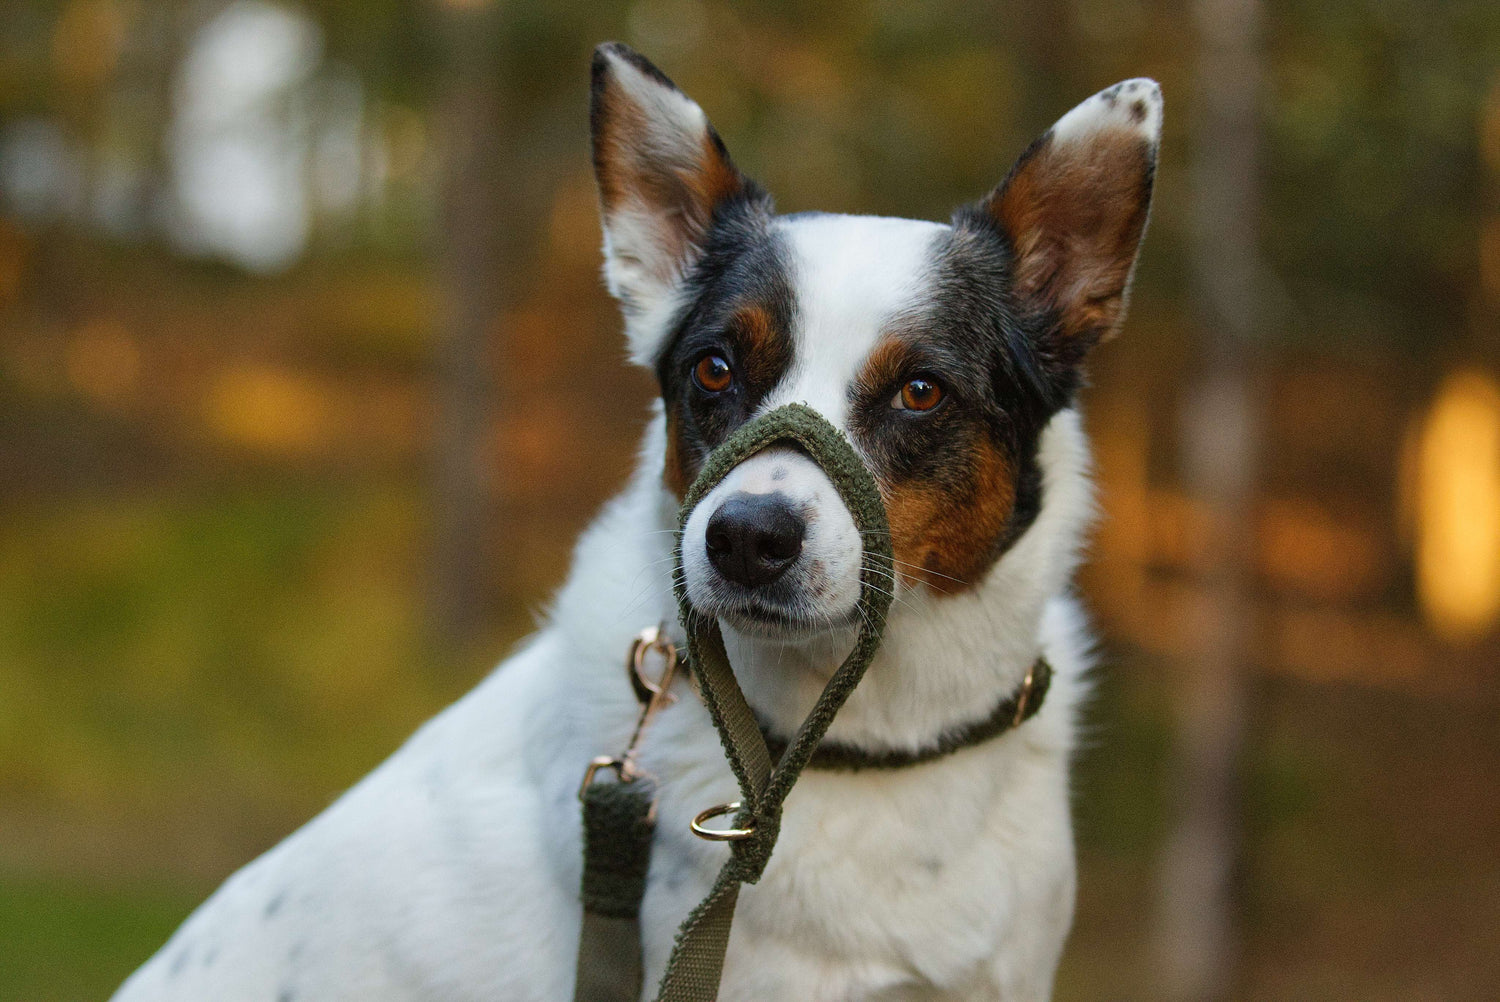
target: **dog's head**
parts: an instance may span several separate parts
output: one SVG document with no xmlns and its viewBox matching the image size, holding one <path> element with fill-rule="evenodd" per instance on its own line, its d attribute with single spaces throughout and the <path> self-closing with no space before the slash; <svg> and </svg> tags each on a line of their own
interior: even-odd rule
<svg viewBox="0 0 1500 1002">
<path fill-rule="evenodd" d="M 1036 519 L 1044 502 L 1039 440 L 1054 415 L 1070 405 L 1088 349 L 1113 334 L 1122 320 L 1137 247 L 1147 220 L 1161 119 L 1160 89 L 1148 79 L 1120 83 L 1077 106 L 1026 151 L 997 190 L 942 223 L 818 214 L 777 217 L 766 193 L 738 170 L 700 108 L 651 64 L 623 45 L 600 46 L 593 65 L 592 144 L 604 218 L 606 282 L 623 307 L 632 357 L 658 374 L 666 428 L 663 482 L 680 498 L 712 448 L 751 416 L 789 402 L 805 402 L 846 433 L 875 475 L 887 507 L 898 573 L 894 588 L 956 593 L 978 586 Z M 694 605 L 749 633 L 796 636 L 839 625 L 855 614 L 863 546 L 852 519 L 821 469 L 794 448 L 775 448 L 744 461 L 693 510 L 682 542 L 688 593 Z"/>
</svg>

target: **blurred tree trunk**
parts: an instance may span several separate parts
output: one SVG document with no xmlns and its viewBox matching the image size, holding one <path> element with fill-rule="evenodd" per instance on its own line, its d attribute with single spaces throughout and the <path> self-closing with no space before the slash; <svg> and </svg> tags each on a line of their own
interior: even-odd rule
<svg viewBox="0 0 1500 1002">
<path fill-rule="evenodd" d="M 1256 240 L 1260 0 L 1196 0 L 1195 11 L 1199 42 L 1194 92 L 1197 107 L 1191 168 L 1193 299 L 1203 353 L 1199 378 L 1182 411 L 1182 466 L 1186 484 L 1207 519 L 1206 545 L 1196 572 L 1197 597 L 1192 628 L 1198 658 L 1179 678 L 1179 727 L 1174 778 L 1175 816 L 1159 871 L 1159 908 L 1155 932 L 1164 998 L 1197 1002 L 1229 998 L 1235 986 L 1238 951 L 1232 884 L 1240 847 L 1239 767 L 1244 721 L 1244 675 L 1251 610 L 1248 593 L 1253 532 L 1251 508 L 1257 449 L 1251 345 L 1256 329 L 1257 244 Z"/>
<path fill-rule="evenodd" d="M 1070 105 L 1065 102 L 1079 100 L 1068 77 L 1070 46 L 1075 43 L 1070 34 L 1069 6 L 1059 0 L 1044 0 L 1020 5 L 998 5 L 986 22 L 994 33 L 997 48 L 1014 50 L 1023 87 L 1019 108 L 1022 132 L 1017 140 L 1024 146 L 1055 122 Z"/>
<path fill-rule="evenodd" d="M 443 158 L 442 199 L 438 238 L 442 307 L 436 364 L 437 410 L 433 507 L 434 535 L 432 559 L 431 622 L 438 639 L 455 645 L 475 638 L 486 616 L 494 555 L 488 543 L 494 519 L 489 431 L 494 404 L 491 339 L 503 301 L 502 282 L 506 279 L 500 216 L 500 77 L 494 54 L 499 50 L 499 5 L 489 0 L 433 0 L 446 69 L 439 98 L 439 140 Z"/>
</svg>

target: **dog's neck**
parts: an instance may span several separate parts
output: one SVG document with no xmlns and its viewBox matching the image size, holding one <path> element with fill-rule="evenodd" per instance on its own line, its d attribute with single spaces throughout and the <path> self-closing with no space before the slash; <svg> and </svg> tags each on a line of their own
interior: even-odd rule
<svg viewBox="0 0 1500 1002">
<path fill-rule="evenodd" d="M 939 738 L 987 716 L 998 703 L 1014 695 L 1040 652 L 1040 630 L 1043 608 L 1053 592 L 1028 575 L 1010 574 L 1011 555 L 999 562 L 984 582 L 959 594 L 940 594 L 923 587 L 899 590 L 890 612 L 882 645 L 865 676 L 831 726 L 828 738 L 846 745 L 873 750 L 913 750 L 934 744 Z M 853 644 L 855 630 L 851 626 L 804 641 L 781 641 L 741 633 L 723 623 L 727 650 L 749 702 L 773 732 L 783 737 L 792 736 Z"/>
</svg>

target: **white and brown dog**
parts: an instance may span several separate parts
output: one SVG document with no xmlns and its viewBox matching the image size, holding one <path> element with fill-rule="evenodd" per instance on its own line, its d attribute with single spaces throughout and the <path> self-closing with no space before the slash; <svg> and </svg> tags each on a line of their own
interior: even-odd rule
<svg viewBox="0 0 1500 1002">
<path fill-rule="evenodd" d="M 624 748 L 639 710 L 621 661 L 641 626 L 676 620 L 672 583 L 677 502 L 713 446 L 751 416 L 793 401 L 809 405 L 846 433 L 876 477 L 888 509 L 899 578 L 882 648 L 826 739 L 873 752 L 928 747 L 1012 695 L 1040 653 L 1056 668 L 1051 694 L 1038 716 L 1007 734 L 912 769 L 806 773 L 788 802 L 779 845 L 761 882 L 742 891 L 719 997 L 729 1000 L 1045 1000 L 1071 920 L 1075 885 L 1068 776 L 1089 639 L 1067 589 L 1091 510 L 1089 455 L 1074 402 L 1086 353 L 1118 328 L 1149 206 L 1162 112 L 1158 85 L 1144 78 L 1120 83 L 1078 105 L 1026 151 L 1002 185 L 947 224 L 842 215 L 776 216 L 767 195 L 737 169 L 699 107 L 634 51 L 606 44 L 594 56 L 592 127 L 604 222 L 607 285 L 623 306 L 631 358 L 657 373 L 661 394 L 633 480 L 578 543 L 573 570 L 542 630 L 470 695 L 420 730 L 398 753 L 303 829 L 232 877 L 121 990 L 119 1001 L 322 1002 L 329 1000 L 567 1001 L 572 995 L 580 917 L 580 774 L 592 757 Z M 791 735 L 850 643 L 863 549 L 852 519 L 821 470 L 795 449 L 771 449 L 744 462 L 691 513 L 682 542 L 687 591 L 696 607 L 717 616 L 746 695 L 771 732 Z M 702 899 L 728 850 L 690 835 L 688 820 L 705 807 L 737 799 L 716 731 L 698 700 L 684 697 L 656 717 L 640 755 L 661 785 L 656 841 L 642 912 L 646 991 L 655 990 L 681 919 Z"/>
</svg>

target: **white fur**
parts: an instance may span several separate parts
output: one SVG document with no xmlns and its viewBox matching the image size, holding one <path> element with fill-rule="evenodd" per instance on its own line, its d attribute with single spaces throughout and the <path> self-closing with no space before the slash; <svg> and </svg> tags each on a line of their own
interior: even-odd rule
<svg viewBox="0 0 1500 1002">
<path fill-rule="evenodd" d="M 700 250 L 690 242 L 681 256 L 671 251 L 679 243 L 666 231 L 680 228 L 683 222 L 677 214 L 633 196 L 604 214 L 603 225 L 604 276 L 607 288 L 622 303 L 631 360 L 639 364 L 649 364 L 676 308 L 681 278 Z M 681 92 L 658 82 L 615 53 L 606 53 L 613 80 L 620 91 L 620 100 L 636 105 L 639 119 L 650 132 L 637 138 L 641 148 L 650 150 L 660 171 L 694 170 L 704 148 L 710 125 L 699 105 Z"/>
<path fill-rule="evenodd" d="M 425 726 L 393 757 L 303 829 L 231 878 L 119 992 L 118 1001 L 444 1000 L 565 1002 L 571 995 L 579 926 L 580 822 L 576 791 L 588 759 L 623 749 L 638 709 L 622 665 L 629 641 L 643 626 L 675 622 L 670 560 L 676 503 L 660 484 L 665 422 L 658 407 L 632 481 L 579 541 L 571 574 L 540 632 L 473 692 Z M 720 997 L 724 1000 L 1046 1000 L 1072 914 L 1075 882 L 1067 773 L 1088 657 L 1083 621 L 1066 588 L 1091 509 L 1087 449 L 1076 412 L 1063 410 L 1042 434 L 1043 506 L 1034 523 L 976 587 L 955 596 L 902 588 L 878 656 L 830 730 L 832 738 L 882 747 L 915 747 L 987 710 L 1015 689 L 1039 653 L 1057 672 L 1043 710 L 1018 730 L 929 764 L 897 772 L 806 773 L 788 801 L 780 843 L 761 882 L 742 891 Z M 792 372 L 767 406 L 804 400 L 841 426 L 847 383 L 887 322 L 923 296 L 927 253 L 942 227 L 890 220 L 813 216 L 786 222 L 799 310 Z M 641 763 L 663 781 L 656 840 L 642 916 L 647 998 L 652 997 L 679 924 L 704 895 L 729 850 L 691 836 L 687 820 L 706 807 L 736 799 L 737 791 L 705 709 L 685 688 L 647 732 Z M 848 638 L 838 633 L 777 640 L 727 630 L 726 639 L 750 700 L 787 734 L 811 705 Z M 738 489 L 765 490 L 776 463 L 797 465 L 793 486 L 821 505 L 829 533 L 808 543 L 846 577 L 858 563 L 823 474 L 795 454 L 761 456 L 733 475 Z M 830 611 L 850 594 L 827 596 Z"/>
<path fill-rule="evenodd" d="M 932 246 L 949 228 L 941 224 L 903 219 L 819 214 L 778 221 L 791 253 L 797 296 L 796 354 L 792 369 L 763 404 L 764 410 L 792 402 L 804 402 L 841 428 L 846 415 L 846 387 L 889 322 L 918 305 L 931 280 Z"/>
<path fill-rule="evenodd" d="M 1153 80 L 1146 78 L 1133 78 L 1093 95 L 1068 112 L 1052 128 L 1053 141 L 1061 145 L 1085 142 L 1103 130 L 1122 129 L 1137 133 L 1154 145 L 1159 142 L 1164 104 L 1159 85 Z M 1138 100 L 1146 112 L 1140 121 L 1133 121 L 1132 106 Z"/>
</svg>

